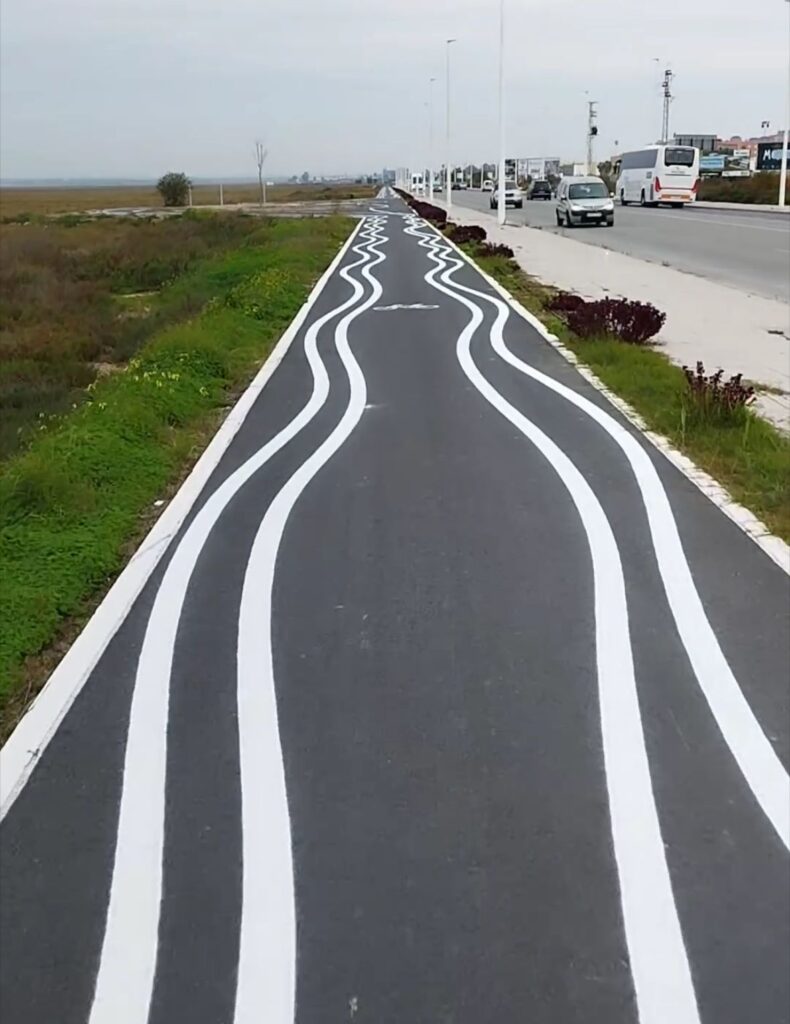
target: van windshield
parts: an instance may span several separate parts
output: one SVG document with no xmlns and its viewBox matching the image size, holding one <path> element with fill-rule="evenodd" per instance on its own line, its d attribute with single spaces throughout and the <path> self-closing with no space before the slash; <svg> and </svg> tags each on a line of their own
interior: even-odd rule
<svg viewBox="0 0 790 1024">
<path fill-rule="evenodd" d="M 606 186 L 601 180 L 597 182 L 591 182 L 570 184 L 568 194 L 570 199 L 596 199 L 608 197 L 608 192 Z"/>
</svg>

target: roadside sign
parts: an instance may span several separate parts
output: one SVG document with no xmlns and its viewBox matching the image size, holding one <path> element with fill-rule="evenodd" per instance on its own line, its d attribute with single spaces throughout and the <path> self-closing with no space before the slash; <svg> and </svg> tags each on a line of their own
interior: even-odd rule
<svg viewBox="0 0 790 1024">
<path fill-rule="evenodd" d="M 758 150 L 756 168 L 761 171 L 772 170 L 781 170 L 782 164 L 782 160 L 783 148 L 781 143 L 770 142 L 768 143 L 758 143 Z"/>
</svg>

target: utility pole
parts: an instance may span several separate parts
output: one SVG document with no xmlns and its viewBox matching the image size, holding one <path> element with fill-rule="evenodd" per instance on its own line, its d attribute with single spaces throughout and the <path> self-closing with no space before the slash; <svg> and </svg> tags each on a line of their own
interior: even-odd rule
<svg viewBox="0 0 790 1024">
<path fill-rule="evenodd" d="M 266 203 L 266 187 L 263 178 L 263 166 L 267 156 L 268 151 L 264 147 L 262 142 L 256 141 L 255 147 L 256 153 L 256 161 L 258 172 L 260 199 L 260 204 L 262 208 Z"/>
<path fill-rule="evenodd" d="M 596 123 L 597 117 L 597 101 L 588 101 L 587 151 L 586 168 L 588 176 L 594 174 L 593 148 L 593 141 L 598 133 L 598 128 Z"/>
<path fill-rule="evenodd" d="M 780 173 L 778 203 L 781 209 L 785 204 L 789 154 L 788 151 L 788 131 L 790 119 L 790 81 L 786 82 L 785 105 L 785 124 L 783 134 L 782 161 Z M 788 13 L 790 16 L 790 0 L 787 0 L 787 7 Z M 787 66 L 790 75 L 790 62 Z"/>
<path fill-rule="evenodd" d="M 499 68 L 499 171 L 497 213 L 497 221 L 500 226 L 504 225 L 506 221 L 505 143 L 505 114 L 504 107 L 505 101 L 504 78 L 504 0 L 500 0 L 500 13 Z"/>
<path fill-rule="evenodd" d="M 434 178 L 433 165 L 434 161 L 433 148 L 433 135 L 434 131 L 433 124 L 433 87 L 436 80 L 434 76 L 429 79 L 429 172 L 429 201 L 433 203 L 434 197 Z"/>
<path fill-rule="evenodd" d="M 672 81 L 674 77 L 674 74 L 668 66 L 665 71 L 662 84 L 663 100 L 663 109 L 661 142 L 666 144 L 669 140 L 670 110 L 670 105 L 673 98 L 671 90 Z"/>
<path fill-rule="evenodd" d="M 446 40 L 446 168 L 445 166 L 446 203 L 448 212 L 452 205 L 451 141 L 451 121 L 450 117 L 451 111 L 450 72 L 450 47 L 456 40 L 453 38 Z"/>
</svg>

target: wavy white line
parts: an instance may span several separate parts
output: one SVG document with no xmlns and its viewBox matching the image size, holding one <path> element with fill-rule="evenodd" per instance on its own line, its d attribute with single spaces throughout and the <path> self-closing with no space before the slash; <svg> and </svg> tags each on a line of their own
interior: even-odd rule
<svg viewBox="0 0 790 1024">
<path fill-rule="evenodd" d="M 364 292 L 363 286 L 350 276 L 350 271 L 371 259 L 366 247 L 374 241 L 373 227 L 360 224 L 346 245 L 350 246 L 357 232 L 368 235 L 369 242 L 352 247 L 360 258 L 339 271 L 352 288 L 352 296 L 311 324 L 303 342 L 313 381 L 311 397 L 290 423 L 223 482 L 205 503 L 183 536 L 164 575 L 150 615 L 139 659 L 130 713 L 113 872 L 103 944 L 89 1024 L 145 1024 L 148 1018 L 156 965 L 162 877 L 169 689 L 174 649 L 181 610 L 197 559 L 210 533 L 229 502 L 253 474 L 310 422 L 325 402 L 329 388 L 328 376 L 317 349 L 317 337 L 323 325 L 355 304 Z"/>
<path fill-rule="evenodd" d="M 348 344 L 349 324 L 377 302 L 383 289 L 371 272 L 386 257 L 380 251 L 377 258 L 361 270 L 373 288 L 369 297 L 345 316 L 335 331 L 336 347 L 349 379 L 349 402 L 341 419 L 319 448 L 297 469 L 270 504 L 252 546 L 241 597 L 238 642 L 238 708 L 243 834 L 243 894 L 240 952 L 234 1024 L 293 1024 L 295 997 L 296 931 L 290 827 L 278 725 L 272 649 L 272 595 L 277 555 L 285 526 L 294 506 L 307 485 L 347 439 L 361 417 L 366 401 L 366 382 Z"/>
<path fill-rule="evenodd" d="M 437 265 L 425 275 L 426 282 L 470 309 L 471 318 L 457 340 L 457 357 L 468 379 L 492 405 L 533 443 L 560 477 L 578 511 L 586 534 L 593 563 L 597 670 L 604 756 L 614 850 L 618 870 L 625 932 L 641 1024 L 700 1024 L 697 1004 L 670 879 L 651 781 L 634 673 L 624 579 L 619 551 L 608 519 L 592 489 L 569 457 L 536 425 L 506 401 L 481 374 L 471 357 L 470 343 L 484 316 L 478 305 L 454 291 L 449 277 L 463 262 L 439 255 L 436 243 L 429 254 Z M 440 271 L 443 284 L 435 279 Z"/>
<path fill-rule="evenodd" d="M 790 778 L 748 703 L 725 657 L 705 611 L 684 552 L 677 525 L 665 489 L 649 456 L 633 435 L 597 405 L 553 378 L 528 365 L 513 354 L 504 342 L 503 331 L 511 311 L 500 298 L 451 281 L 452 287 L 490 302 L 498 312 L 490 333 L 492 347 L 505 362 L 565 399 L 594 420 L 617 444 L 624 453 L 636 480 L 645 510 L 660 574 L 675 624 L 698 682 L 721 733 L 751 790 L 785 847 L 790 848 Z"/>
</svg>

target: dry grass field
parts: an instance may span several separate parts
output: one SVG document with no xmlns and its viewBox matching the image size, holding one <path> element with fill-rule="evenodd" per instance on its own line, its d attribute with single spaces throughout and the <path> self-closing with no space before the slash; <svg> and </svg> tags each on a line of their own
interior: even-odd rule
<svg viewBox="0 0 790 1024">
<path fill-rule="evenodd" d="M 158 207 L 164 205 L 154 186 L 115 187 L 116 186 L 85 188 L 0 188 L 0 219 L 16 218 L 23 214 L 46 215 L 90 210 L 135 207 Z M 289 184 L 270 186 L 267 190 L 267 201 L 283 203 L 311 200 L 340 200 L 372 197 L 377 190 L 371 185 L 337 184 L 293 185 Z M 259 192 L 257 184 L 229 185 L 224 187 L 224 203 L 229 204 L 259 202 Z M 199 185 L 193 188 L 193 204 L 197 206 L 218 204 L 219 200 L 219 186 Z"/>
</svg>

